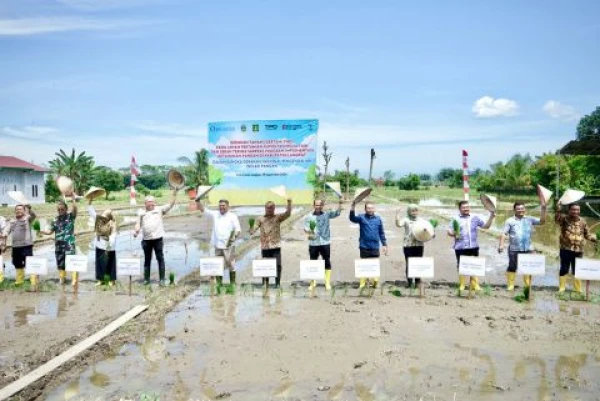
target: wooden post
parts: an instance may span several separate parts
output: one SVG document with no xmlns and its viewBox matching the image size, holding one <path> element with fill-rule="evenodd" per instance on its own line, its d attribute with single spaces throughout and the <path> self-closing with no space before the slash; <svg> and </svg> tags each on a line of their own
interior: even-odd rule
<svg viewBox="0 0 600 401">
<path fill-rule="evenodd" d="M 586 280 L 586 302 L 589 301 L 590 282 L 590 280 Z"/>
<path fill-rule="evenodd" d="M 349 170 L 350 163 L 350 159 L 348 156 L 345 163 L 346 167 L 346 174 L 347 172 L 346 179 L 346 199 L 348 200 L 350 199 L 349 190 L 350 168 Z"/>
<path fill-rule="evenodd" d="M 419 283 L 420 294 L 420 298 L 423 298 L 424 296 L 425 291 L 424 288 L 423 282 L 421 279 Z"/>
<path fill-rule="evenodd" d="M 471 276 L 469 276 L 469 293 L 468 298 L 469 300 L 472 299 L 472 291 L 473 293 L 471 282 Z"/>
<path fill-rule="evenodd" d="M 130 274 L 129 279 L 129 296 L 133 295 L 132 294 L 132 277 Z"/>
</svg>

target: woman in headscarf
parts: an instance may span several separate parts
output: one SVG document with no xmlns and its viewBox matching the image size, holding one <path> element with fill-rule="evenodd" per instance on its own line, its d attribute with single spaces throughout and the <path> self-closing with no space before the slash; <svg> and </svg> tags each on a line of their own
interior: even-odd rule
<svg viewBox="0 0 600 401">
<path fill-rule="evenodd" d="M 417 204 L 409 204 L 407 208 L 406 217 L 402 218 L 398 210 L 396 217 L 396 226 L 400 228 L 404 228 L 404 248 L 403 248 L 405 259 L 407 283 L 407 289 L 413 286 L 413 279 L 408 277 L 408 258 L 413 257 L 422 257 L 424 253 L 424 243 L 417 240 L 414 236 L 412 228 L 415 223 L 421 218 L 418 217 L 419 211 Z M 420 285 L 420 278 L 415 278 L 415 286 Z"/>
<path fill-rule="evenodd" d="M 101 285 L 107 275 L 110 277 L 110 286 L 114 285 L 116 280 L 116 249 L 117 227 L 116 220 L 110 209 L 106 210 L 99 216 L 92 205 L 92 198 L 89 202 L 88 212 L 90 216 L 94 221 L 95 233 L 94 242 L 95 250 L 96 286 Z"/>
</svg>

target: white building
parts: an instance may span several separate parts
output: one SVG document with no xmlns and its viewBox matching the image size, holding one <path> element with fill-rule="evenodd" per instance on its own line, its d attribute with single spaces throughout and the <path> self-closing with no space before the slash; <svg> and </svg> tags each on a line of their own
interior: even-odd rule
<svg viewBox="0 0 600 401">
<path fill-rule="evenodd" d="M 8 191 L 21 191 L 32 204 L 45 203 L 44 180 L 45 173 L 50 170 L 27 162 L 12 156 L 0 156 L 0 205 L 10 205 L 16 203 L 8 195 Z"/>
</svg>

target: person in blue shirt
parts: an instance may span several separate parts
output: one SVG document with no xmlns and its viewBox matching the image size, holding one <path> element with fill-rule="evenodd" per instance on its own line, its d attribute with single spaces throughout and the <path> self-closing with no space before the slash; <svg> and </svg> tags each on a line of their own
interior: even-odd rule
<svg viewBox="0 0 600 401">
<path fill-rule="evenodd" d="M 356 215 L 355 210 L 356 203 L 352 201 L 349 217 L 350 221 L 359 225 L 360 229 L 359 245 L 360 255 L 360 259 L 369 258 L 380 258 L 380 243 L 381 245 L 381 250 L 387 257 L 388 253 L 387 243 L 382 220 L 379 216 L 375 215 L 375 207 L 373 203 L 369 202 L 365 203 L 365 214 Z M 359 289 L 365 288 L 366 279 L 361 277 L 360 282 Z M 376 288 L 378 283 L 379 278 L 373 278 L 373 287 Z"/>
</svg>

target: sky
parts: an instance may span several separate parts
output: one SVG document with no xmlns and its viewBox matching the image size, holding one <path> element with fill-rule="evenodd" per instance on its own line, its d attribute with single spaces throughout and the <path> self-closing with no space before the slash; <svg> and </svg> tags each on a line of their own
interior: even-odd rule
<svg viewBox="0 0 600 401">
<path fill-rule="evenodd" d="M 60 149 L 75 149 L 95 156 L 96 164 L 124 168 L 134 154 L 139 164 L 175 164 L 178 156 L 189 156 L 206 145 L 208 122 L 274 119 L 319 119 L 319 142 L 326 141 L 333 153 L 330 169 L 343 169 L 346 157 L 350 157 L 350 168 L 368 174 L 370 148 L 376 148 L 375 175 L 391 170 L 399 176 L 411 172 L 434 173 L 443 167 L 461 168 L 461 149 L 469 150 L 471 168 L 485 168 L 518 152 L 538 155 L 555 150 L 574 138 L 578 119 L 600 106 L 600 82 L 597 71 L 600 65 L 600 1 L 460 1 L 276 1 L 114 0 L 1 0 L 0 5 L 0 152 L 43 165 Z"/>
</svg>

